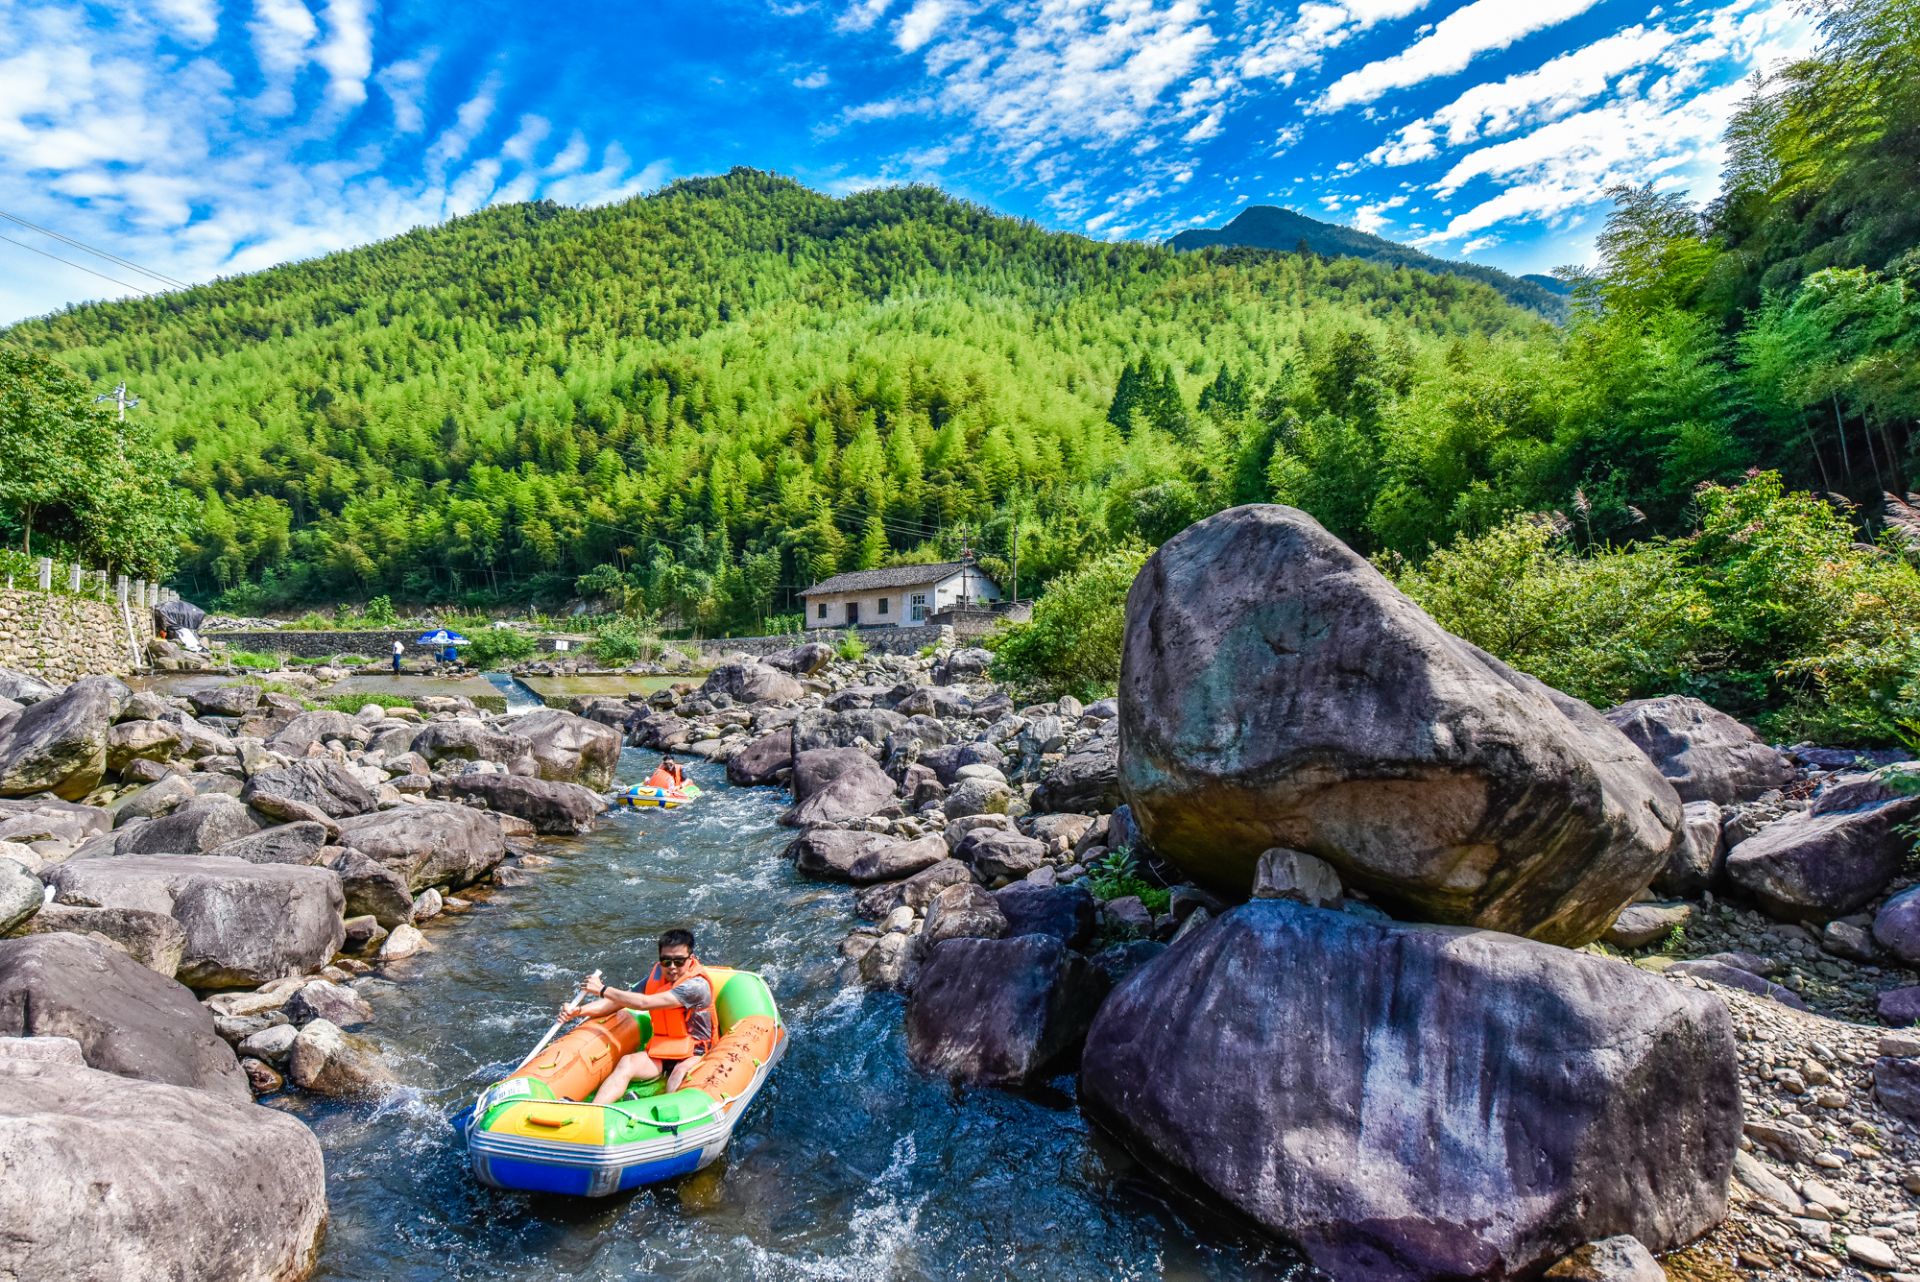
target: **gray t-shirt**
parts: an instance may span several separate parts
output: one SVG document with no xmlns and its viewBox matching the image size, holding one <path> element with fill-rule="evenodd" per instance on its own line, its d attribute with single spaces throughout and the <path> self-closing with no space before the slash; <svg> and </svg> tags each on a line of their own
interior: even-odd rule
<svg viewBox="0 0 1920 1282">
<path fill-rule="evenodd" d="M 693 976 L 675 985 L 668 993 L 678 1005 L 688 1009 L 687 1025 L 689 1034 L 696 1042 L 710 1042 L 714 1035 L 710 1007 L 712 1003 L 712 991 L 710 983 L 704 976 Z"/>
</svg>

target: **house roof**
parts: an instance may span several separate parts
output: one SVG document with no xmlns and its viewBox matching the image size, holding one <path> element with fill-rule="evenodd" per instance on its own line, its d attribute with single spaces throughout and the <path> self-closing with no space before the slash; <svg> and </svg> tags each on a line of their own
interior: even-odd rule
<svg viewBox="0 0 1920 1282">
<path fill-rule="evenodd" d="M 801 597 L 842 592 L 856 592 L 892 588 L 907 588 L 936 583 L 969 567 L 962 561 L 927 565 L 903 565 L 835 575 L 802 591 Z M 975 566 L 972 572 L 988 577 Z"/>
</svg>

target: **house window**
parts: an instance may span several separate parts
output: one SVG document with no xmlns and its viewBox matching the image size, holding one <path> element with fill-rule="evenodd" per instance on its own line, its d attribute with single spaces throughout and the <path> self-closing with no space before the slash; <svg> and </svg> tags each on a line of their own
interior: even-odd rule
<svg viewBox="0 0 1920 1282">
<path fill-rule="evenodd" d="M 927 597 L 925 593 L 913 593 L 910 597 L 910 618 L 913 623 L 920 623 L 925 621 L 927 614 Z"/>
<path fill-rule="evenodd" d="M 879 597 L 877 604 L 877 614 L 883 616 L 889 614 L 889 598 L 885 597 Z"/>
<path fill-rule="evenodd" d="M 824 601 L 817 604 L 817 619 L 822 620 L 826 620 L 828 613 L 828 605 Z"/>
</svg>

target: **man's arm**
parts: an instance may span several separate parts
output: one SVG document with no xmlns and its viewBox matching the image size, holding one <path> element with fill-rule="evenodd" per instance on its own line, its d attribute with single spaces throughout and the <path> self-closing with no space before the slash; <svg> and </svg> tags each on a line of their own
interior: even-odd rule
<svg viewBox="0 0 1920 1282">
<path fill-rule="evenodd" d="M 591 1017 L 608 1014 L 621 1009 L 630 1009 L 640 1011 L 682 1006 L 681 1002 L 669 991 L 651 995 L 605 986 L 593 991 L 596 999 L 580 1007 L 578 1013 Z"/>
</svg>

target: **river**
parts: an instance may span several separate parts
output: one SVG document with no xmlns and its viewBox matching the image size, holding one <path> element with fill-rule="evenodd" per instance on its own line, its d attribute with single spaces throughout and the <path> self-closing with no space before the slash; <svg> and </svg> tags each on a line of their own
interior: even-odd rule
<svg viewBox="0 0 1920 1282">
<path fill-rule="evenodd" d="M 1291 1279 L 1301 1275 L 1291 1256 L 1236 1223 L 1167 1192 L 1085 1122 L 1073 1102 L 1071 1075 L 1029 1092 L 960 1091 L 916 1073 L 905 1061 L 899 998 L 847 983 L 835 947 L 851 923 L 848 889 L 801 879 L 780 854 L 791 834 L 774 823 L 786 799 L 775 789 L 732 789 L 716 765 L 690 768 L 707 795 L 685 810 L 613 813 L 587 838 L 541 843 L 554 860 L 525 886 L 497 891 L 460 918 L 428 927 L 433 949 L 368 983 L 377 1019 L 367 1031 L 385 1050 L 407 1088 L 379 1105 L 335 1104 L 287 1096 L 275 1102 L 312 1124 L 326 1151 L 332 1221 L 317 1277 L 330 1280 L 759 1278 L 776 1279 L 1119 1278 Z M 791 1035 L 790 1048 L 719 1161 L 698 1174 L 633 1194 L 592 1201 L 503 1193 L 476 1184 L 448 1119 L 533 1045 L 577 976 L 596 968 L 637 985 L 653 955 L 656 933 L 673 924 L 690 926 L 707 961 L 760 970 L 774 988 Z M 639 753 L 625 753 L 623 782 L 645 773 Z"/>
</svg>

